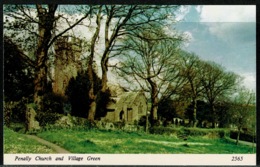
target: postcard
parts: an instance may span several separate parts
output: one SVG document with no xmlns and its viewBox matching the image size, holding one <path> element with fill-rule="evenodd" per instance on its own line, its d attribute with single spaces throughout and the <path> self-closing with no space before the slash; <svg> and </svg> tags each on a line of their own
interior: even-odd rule
<svg viewBox="0 0 260 167">
<path fill-rule="evenodd" d="M 4 165 L 204 165 L 230 165 L 235 166 L 256 165 L 256 9 L 256 5 L 198 5 L 146 4 L 35 4 L 3 4 L 4 91 L 4 120 L 3 135 Z"/>
</svg>

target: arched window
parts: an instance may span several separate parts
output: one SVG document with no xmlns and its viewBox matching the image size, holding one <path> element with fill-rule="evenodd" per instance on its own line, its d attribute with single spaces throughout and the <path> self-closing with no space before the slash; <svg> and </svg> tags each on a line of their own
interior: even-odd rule
<svg viewBox="0 0 260 167">
<path fill-rule="evenodd" d="M 119 115 L 120 120 L 123 120 L 124 118 L 124 111 L 122 110 Z"/>
</svg>

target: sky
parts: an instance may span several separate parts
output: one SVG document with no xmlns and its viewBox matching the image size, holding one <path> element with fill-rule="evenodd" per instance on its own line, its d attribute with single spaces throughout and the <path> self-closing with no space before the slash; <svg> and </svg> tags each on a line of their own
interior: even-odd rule
<svg viewBox="0 0 260 167">
<path fill-rule="evenodd" d="M 189 40 L 183 45 L 183 49 L 190 52 L 194 52 L 196 54 L 203 60 L 213 61 L 223 66 L 228 71 L 232 71 L 241 76 L 244 77 L 244 85 L 248 88 L 255 91 L 256 89 L 256 6 L 252 5 L 241 5 L 243 6 L 235 5 L 203 5 L 199 6 L 182 6 L 176 15 L 177 23 L 172 26 L 187 35 Z M 87 30 L 85 26 L 78 26 L 73 29 L 73 34 L 76 34 L 87 39 L 91 38 L 92 34 L 88 32 L 94 29 Z M 104 45 L 100 39 L 99 44 L 96 48 L 99 55 L 100 45 Z M 79 17 L 77 14 L 70 17 L 73 20 Z M 104 26 L 101 27 L 101 32 L 104 32 Z M 66 27 L 60 27 L 58 29 L 62 30 Z M 109 62 L 113 64 L 112 58 Z M 92 23 L 95 23 L 94 19 Z"/>
<path fill-rule="evenodd" d="M 186 51 L 193 52 L 199 56 L 202 60 L 213 61 L 223 66 L 228 71 L 232 71 L 241 76 L 244 77 L 244 85 L 251 90 L 256 91 L 256 7 L 249 5 L 240 6 L 238 5 L 226 5 L 222 6 L 218 5 L 203 5 L 201 6 L 185 6 L 181 7 L 180 11 L 177 15 L 178 22 L 175 26 L 179 31 L 184 32 L 187 36 L 189 41 L 185 43 L 183 47 Z"/>
</svg>

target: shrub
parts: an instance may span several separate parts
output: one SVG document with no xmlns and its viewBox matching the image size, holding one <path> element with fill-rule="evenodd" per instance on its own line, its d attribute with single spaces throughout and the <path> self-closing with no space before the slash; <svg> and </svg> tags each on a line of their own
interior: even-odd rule
<svg viewBox="0 0 260 167">
<path fill-rule="evenodd" d="M 218 138 L 218 137 L 222 138 L 228 136 L 228 134 L 226 130 L 224 129 L 211 129 L 193 128 L 180 128 L 162 127 L 154 127 L 150 129 L 150 133 L 154 134 L 169 135 L 174 135 L 174 134 L 178 136 L 184 136 L 182 135 L 189 136 L 193 136 L 195 137 L 200 136 L 204 136 L 208 138 Z"/>
<path fill-rule="evenodd" d="M 239 141 L 240 140 L 251 142 L 253 141 L 256 142 L 256 136 L 251 135 L 251 134 L 241 132 L 239 137 Z M 238 131 L 230 131 L 230 138 L 235 139 L 237 139 Z"/>
<path fill-rule="evenodd" d="M 79 71 L 76 78 L 71 78 L 68 85 L 66 89 L 66 94 L 68 98 L 68 101 L 71 105 L 71 115 L 85 118 L 88 116 L 88 112 L 90 105 L 90 101 L 88 93 L 91 87 L 91 83 L 88 77 L 88 75 L 86 71 Z M 95 73 L 93 73 L 94 81 L 94 94 L 97 94 L 98 90 L 100 90 L 101 86 L 101 81 Z"/>
<path fill-rule="evenodd" d="M 146 116 L 143 116 L 139 119 L 138 124 L 138 125 L 143 126 L 145 127 L 146 125 Z"/>
<path fill-rule="evenodd" d="M 106 107 L 108 103 L 110 100 L 110 98 L 111 94 L 109 90 L 106 90 L 106 92 L 98 92 L 96 100 L 96 109 L 97 111 L 95 115 L 95 119 L 99 119 L 97 118 L 104 117 L 106 115 L 107 111 Z"/>
<path fill-rule="evenodd" d="M 65 98 L 52 92 L 50 92 L 44 95 L 43 105 L 44 107 L 44 112 L 49 113 L 58 113 L 62 114 L 64 113 L 63 110 L 63 103 L 65 102 Z"/>
<path fill-rule="evenodd" d="M 126 125 L 125 121 L 119 121 L 114 123 L 115 128 L 120 129 L 124 129 L 122 128 Z"/>
<path fill-rule="evenodd" d="M 227 136 L 227 131 L 224 129 L 210 129 L 194 128 L 185 128 L 190 132 L 188 133 L 192 136 L 204 136 L 210 138 L 220 138 L 218 137 L 222 138 Z"/>
<path fill-rule="evenodd" d="M 10 127 L 11 119 L 12 109 L 12 105 L 9 103 L 4 103 L 4 125 L 7 125 L 5 126 Z"/>
<path fill-rule="evenodd" d="M 14 102 L 13 101 L 7 102 L 4 103 L 4 122 L 6 126 L 10 126 L 10 123 L 25 123 L 26 119 L 25 115 L 26 113 L 26 106 L 27 100 L 26 98 L 22 98 L 20 101 Z"/>
<path fill-rule="evenodd" d="M 9 128 L 16 132 L 23 133 L 27 132 L 26 131 L 26 127 L 24 123 L 11 123 L 9 126 Z"/>
<path fill-rule="evenodd" d="M 34 76 L 33 74 L 34 68 L 31 68 L 22 57 L 22 52 L 19 48 L 10 38 L 6 37 L 4 39 L 4 60 L 3 58 L 4 64 L 4 94 L 5 101 L 18 101 L 24 97 L 28 97 L 33 94 L 33 86 L 34 88 L 33 82 Z"/>
<path fill-rule="evenodd" d="M 174 134 L 178 134 L 176 133 L 180 130 L 179 129 L 167 127 L 154 127 L 150 128 L 150 133 L 154 134 L 158 134 L 162 135 L 166 134 L 167 135 Z"/>
<path fill-rule="evenodd" d="M 56 121 L 62 117 L 63 116 L 57 113 L 50 113 L 38 112 L 35 118 L 36 120 L 37 121 L 38 121 L 40 126 L 45 126 L 50 124 L 54 124 Z"/>
</svg>

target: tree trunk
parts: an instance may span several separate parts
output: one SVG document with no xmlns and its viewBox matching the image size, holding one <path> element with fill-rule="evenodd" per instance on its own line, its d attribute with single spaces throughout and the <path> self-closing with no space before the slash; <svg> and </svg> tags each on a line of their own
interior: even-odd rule
<svg viewBox="0 0 260 167">
<path fill-rule="evenodd" d="M 146 117 L 146 121 L 145 128 L 145 132 L 148 133 L 148 127 L 149 123 L 148 120 L 149 122 L 148 115 L 148 108 L 147 106 Z"/>
<path fill-rule="evenodd" d="M 209 103 L 211 104 L 211 109 L 212 123 L 212 128 L 215 128 L 216 118 L 215 108 L 213 103 Z"/>
<path fill-rule="evenodd" d="M 150 114 L 151 120 L 151 126 L 155 126 L 154 125 L 158 118 L 157 115 L 158 105 L 159 101 L 158 96 L 158 91 L 156 83 L 155 83 L 150 79 L 152 78 L 149 78 L 147 79 L 149 83 L 151 86 L 151 99 L 152 103 L 151 110 L 151 116 Z"/>
<path fill-rule="evenodd" d="M 157 97 L 152 99 L 151 115 L 152 120 L 155 121 L 158 119 L 157 113 L 158 107 L 158 98 Z"/>
<path fill-rule="evenodd" d="M 39 111 L 43 111 L 43 97 L 46 90 L 47 80 L 47 68 L 44 64 L 44 66 L 38 67 L 38 69 L 36 69 L 34 81 L 34 102 L 37 106 Z"/>
<path fill-rule="evenodd" d="M 96 101 L 94 100 L 93 102 L 93 99 L 90 105 L 90 109 L 88 115 L 88 120 L 92 121 L 93 122 L 95 117 L 96 109 Z"/>
<path fill-rule="evenodd" d="M 101 62 L 102 74 L 102 85 L 101 92 L 105 93 L 107 89 L 107 80 L 108 82 L 107 75 L 108 67 L 107 66 L 108 58 L 106 57 L 107 58 L 102 58 Z"/>
<path fill-rule="evenodd" d="M 197 100 L 195 99 L 193 99 L 193 105 L 194 103 L 193 112 L 193 127 L 197 127 L 198 122 L 197 117 Z"/>
<path fill-rule="evenodd" d="M 49 11 L 47 13 L 46 9 L 43 9 L 41 5 L 36 5 L 39 19 L 38 28 L 38 36 L 39 34 L 38 41 L 36 55 L 36 61 L 37 61 L 35 74 L 34 83 L 34 103 L 36 103 L 38 107 L 38 110 L 41 111 L 43 110 L 43 96 L 46 90 L 47 80 L 47 69 L 46 62 L 47 64 L 48 55 L 49 43 L 51 39 L 51 32 L 53 29 L 53 24 L 55 20 L 55 17 L 54 17 L 56 9 L 57 9 L 57 5 L 48 5 L 48 7 Z"/>
<path fill-rule="evenodd" d="M 93 57 L 90 57 L 88 65 L 87 72 L 90 83 L 90 89 L 88 93 L 90 103 L 89 107 L 88 116 L 88 120 L 93 121 L 94 121 L 96 110 L 96 95 L 94 93 L 94 85 L 95 81 L 94 77 L 93 66 L 92 68 Z"/>
<path fill-rule="evenodd" d="M 89 58 L 88 61 L 87 73 L 89 80 L 91 84 L 90 85 L 90 89 L 88 93 L 89 98 L 90 102 L 90 104 L 88 114 L 88 120 L 92 121 L 93 122 L 95 118 L 96 110 L 96 96 L 94 92 L 94 87 L 95 83 L 94 74 L 93 64 L 95 48 L 96 41 L 98 37 L 100 30 L 100 26 L 101 16 L 102 6 L 100 6 L 99 9 L 97 16 L 96 21 L 97 26 L 94 34 L 91 41 L 90 52 Z"/>
<path fill-rule="evenodd" d="M 96 110 L 96 95 L 94 93 L 94 84 L 95 82 L 93 69 L 92 65 L 93 61 L 93 56 L 91 57 L 89 57 L 88 67 L 87 69 L 87 73 L 90 83 L 90 89 L 88 93 L 90 105 L 89 106 L 88 116 L 88 120 L 93 121 L 94 121 Z"/>
<path fill-rule="evenodd" d="M 241 127 L 239 125 L 238 132 L 236 141 L 236 145 L 238 145 L 241 131 Z"/>
</svg>

